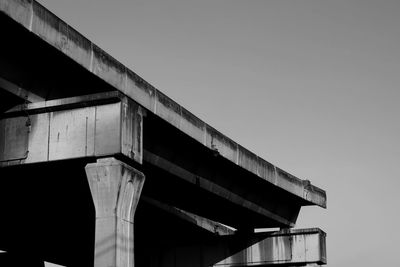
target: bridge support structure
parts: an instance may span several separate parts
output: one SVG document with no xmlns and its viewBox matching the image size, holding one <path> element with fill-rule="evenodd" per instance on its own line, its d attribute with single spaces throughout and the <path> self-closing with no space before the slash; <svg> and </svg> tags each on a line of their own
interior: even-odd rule
<svg viewBox="0 0 400 267">
<path fill-rule="evenodd" d="M 251 152 L 200 119 L 137 75 L 34 0 L 0 0 L 0 22 L 3 40 L 0 44 L 0 215 L 0 249 L 7 252 L 0 255 L 0 266 L 28 265 L 43 266 L 45 261 L 65 266 L 125 267 L 129 266 L 152 267 L 175 267 L 302 266 L 313 267 L 326 264 L 325 232 L 316 228 L 293 230 L 302 206 L 316 205 L 326 209 L 326 192 L 305 180 L 299 179 Z M 254 233 L 255 228 L 280 228 L 280 232 Z M 8 265 L 2 260 L 4 256 L 10 260 Z"/>
<path fill-rule="evenodd" d="M 85 168 L 95 208 L 95 252 L 94 265 L 97 267 L 106 267 L 110 266 L 123 267 L 134 266 L 134 215 L 140 196 L 143 184 L 145 179 L 143 174 L 130 166 L 114 158 L 97 159 L 97 163 L 90 163 Z"/>
<path fill-rule="evenodd" d="M 217 180 L 211 181 L 207 172 L 204 178 L 196 174 L 196 170 L 187 171 L 187 166 L 177 159 L 176 153 L 165 154 L 174 149 L 166 147 L 161 136 L 148 135 L 148 143 L 144 146 L 143 135 L 145 113 L 141 107 L 119 92 L 112 92 L 33 103 L 16 107 L 2 114 L 0 121 L 0 167 L 5 170 L 16 168 L 22 170 L 41 166 L 45 168 L 65 162 L 76 161 L 83 164 L 95 212 L 93 249 L 95 267 L 126 267 L 135 265 L 135 241 L 140 243 L 139 266 L 155 267 L 162 266 L 211 266 L 215 267 L 289 265 L 304 266 L 311 264 L 317 266 L 326 263 L 325 235 L 320 229 L 288 230 L 264 234 L 257 234 L 249 232 L 252 219 L 236 218 L 223 206 L 238 207 L 246 214 L 257 214 L 257 223 L 266 222 L 292 226 L 300 207 L 288 208 L 287 220 L 265 210 L 264 206 L 249 198 L 245 199 L 238 188 L 235 194 Z M 139 218 L 141 237 L 136 238 L 134 234 L 135 224 L 134 216 L 141 198 L 143 202 Z M 240 219 L 245 228 L 230 228 L 219 222 L 219 218 L 228 222 Z M 145 175 L 150 178 L 143 196 Z M 153 124 L 152 129 L 156 129 L 154 121 L 146 121 Z M 168 223 L 164 229 L 159 222 Z M 199 163 L 198 166 L 207 167 L 205 163 Z M 191 191 L 193 195 L 187 195 L 186 191 Z M 148 151 L 145 147 L 149 147 L 153 152 Z M 185 210 L 195 206 L 194 210 Z"/>
</svg>

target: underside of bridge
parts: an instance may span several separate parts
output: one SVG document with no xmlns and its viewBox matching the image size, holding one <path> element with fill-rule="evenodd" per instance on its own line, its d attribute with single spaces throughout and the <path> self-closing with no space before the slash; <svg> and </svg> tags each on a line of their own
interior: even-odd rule
<svg viewBox="0 0 400 267">
<path fill-rule="evenodd" d="M 128 69 L 38 3 L 31 0 L 0 0 L 0 146 L 0 251 L 0 266 L 44 266 L 44 261 L 66 266 L 149 266 L 318 266 L 326 264 L 325 233 L 319 229 L 293 229 L 302 206 L 315 205 L 326 208 L 326 193 L 306 180 L 302 180 L 273 165 L 244 148 L 201 120 Z M 277 231 L 254 233 L 255 228 L 280 228 Z"/>
</svg>

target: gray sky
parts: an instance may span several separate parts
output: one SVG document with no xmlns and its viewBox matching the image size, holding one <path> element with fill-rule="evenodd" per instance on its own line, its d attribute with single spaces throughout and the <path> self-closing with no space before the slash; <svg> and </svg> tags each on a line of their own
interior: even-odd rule
<svg viewBox="0 0 400 267">
<path fill-rule="evenodd" d="M 163 92 L 225 134 L 267 160 L 303 179 L 308 179 L 328 192 L 328 209 L 303 208 L 296 227 L 320 227 L 328 233 L 328 266 L 354 267 L 399 266 L 398 252 L 400 237 L 399 191 L 400 185 L 399 169 L 400 155 L 400 104 L 400 0 L 333 0 L 329 1 L 295 0 L 137 0 L 133 1 L 81 0 L 41 0 L 40 2 L 91 40 Z"/>
</svg>

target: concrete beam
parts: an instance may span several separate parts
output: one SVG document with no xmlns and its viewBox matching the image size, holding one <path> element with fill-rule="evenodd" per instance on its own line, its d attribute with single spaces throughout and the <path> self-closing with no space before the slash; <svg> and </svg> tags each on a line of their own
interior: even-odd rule
<svg viewBox="0 0 400 267">
<path fill-rule="evenodd" d="M 37 95 L 32 92 L 21 87 L 1 77 L 0 78 L 0 88 L 2 88 L 10 93 L 11 93 L 25 100 L 30 103 L 33 102 L 45 101 L 45 99 Z"/>
<path fill-rule="evenodd" d="M 327 264 L 326 251 L 326 235 L 321 229 L 313 229 L 291 230 L 288 229 L 272 233 L 264 239 L 232 255 L 213 265 L 215 267 L 251 266 L 268 266 L 272 265 L 277 266 L 289 266 L 293 265 L 298 266 L 315 266 Z"/>
<path fill-rule="evenodd" d="M 249 151 L 201 120 L 177 103 L 162 93 L 125 66 L 90 41 L 52 13 L 35 1 L 21 0 L 17 1 L 7 0 L 0 0 L 0 12 L 11 18 L 18 23 L 66 56 L 75 61 L 88 71 L 125 94 L 144 107 L 205 146 L 220 156 L 234 163 L 257 176 L 303 199 L 311 205 L 318 205 L 326 208 L 326 195 L 325 191 L 282 170 Z"/>
<path fill-rule="evenodd" d="M 108 266 L 123 267 L 134 266 L 134 235 L 133 231 L 134 215 L 140 196 L 145 177 L 142 173 L 124 163 L 113 158 L 99 159 L 96 163 L 88 164 L 85 168 L 96 212 L 95 241 L 95 252 L 94 267 L 110 267 Z"/>
<path fill-rule="evenodd" d="M 169 173 L 201 188 L 226 200 L 251 211 L 258 214 L 275 221 L 280 225 L 284 225 L 287 227 L 294 227 L 296 222 L 278 215 L 272 211 L 268 210 L 261 206 L 244 198 L 225 188 L 209 180 L 198 175 L 194 174 L 187 170 L 161 157 L 150 152 L 145 150 L 144 153 L 144 161 L 145 161 Z"/>
<path fill-rule="evenodd" d="M 178 217 L 181 219 L 191 223 L 208 231 L 217 235 L 231 235 L 235 233 L 235 230 L 227 227 L 220 223 L 214 221 L 183 210 L 163 203 L 151 198 L 143 196 L 142 199 L 144 201 L 165 211 Z"/>
<path fill-rule="evenodd" d="M 99 94 L 34 103 L 17 107 L 3 115 L 0 119 L 0 166 L 6 166 L 19 164 L 85 157 L 106 156 L 121 154 L 138 162 L 142 163 L 142 109 L 132 101 L 120 94 L 112 93 Z"/>
<path fill-rule="evenodd" d="M 118 102 L 125 96 L 117 91 L 113 91 L 111 92 L 101 93 L 64 98 L 45 101 L 34 102 L 16 106 L 2 114 L 1 117 L 11 117 L 15 114 L 34 114 L 46 112 L 56 111 L 77 108 L 92 106 L 102 104 L 106 104 Z"/>
</svg>

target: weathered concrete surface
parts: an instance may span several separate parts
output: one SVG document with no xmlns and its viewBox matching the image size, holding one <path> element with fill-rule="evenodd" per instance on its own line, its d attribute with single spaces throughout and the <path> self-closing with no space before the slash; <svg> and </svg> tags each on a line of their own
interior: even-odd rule
<svg viewBox="0 0 400 267">
<path fill-rule="evenodd" d="M 176 216 L 180 219 L 184 220 L 193 224 L 199 227 L 217 235 L 233 235 L 235 232 L 235 230 L 226 226 L 222 224 L 200 216 L 169 205 L 148 197 L 142 196 L 140 201 L 144 201 L 175 216 Z"/>
<path fill-rule="evenodd" d="M 0 77 L 0 88 L 2 88 L 11 93 L 23 99 L 28 102 L 32 102 L 45 101 L 45 99 L 37 95 L 32 92 L 21 87 L 16 85 L 9 81 Z"/>
<path fill-rule="evenodd" d="M 253 227 L 294 227 L 301 206 L 310 205 L 326 206 L 326 195 L 324 191 L 284 171 L 244 148 L 201 120 L 127 68 L 35 1 L 31 0 L 0 0 L 0 24 L 4 25 L 0 56 L 0 167 L 1 173 L 10 180 L 3 189 L 2 211 L 18 215 L 6 202 L 14 196 L 9 188 L 17 187 L 21 190 L 15 178 L 21 179 L 34 170 L 37 178 L 43 174 L 41 186 L 31 187 L 22 192 L 38 207 L 48 204 L 48 199 L 57 199 L 60 210 L 46 213 L 43 220 L 32 225 L 41 230 L 37 235 L 29 230 L 22 231 L 25 221 L 19 217 L 17 227 L 12 221 L 2 222 L 3 236 L 0 246 L 11 251 L 23 251 L 24 247 L 17 241 L 28 236 L 39 236 L 46 241 L 37 242 L 37 249 L 31 252 L 45 258 L 49 257 L 66 266 L 80 266 L 80 258 L 84 258 L 85 266 L 93 262 L 86 255 L 95 255 L 96 266 L 133 266 L 133 217 L 141 194 L 152 199 L 145 204 L 140 214 L 140 204 L 134 225 L 140 224 L 134 242 L 138 247 L 139 266 L 247 266 L 254 265 L 317 266 L 326 263 L 325 236 L 320 230 L 279 232 L 271 234 L 252 234 Z M 111 158 L 87 165 L 86 171 L 91 193 L 84 194 L 86 183 L 82 167 L 99 157 L 115 156 L 145 173 L 148 181 L 142 191 L 144 176 L 122 162 Z M 63 230 L 75 223 L 75 235 L 58 235 L 59 228 L 53 221 L 61 221 Z M 76 245 L 81 250 L 75 259 L 66 252 L 81 236 L 86 241 Z M 77 187 L 62 181 L 83 178 L 84 186 Z M 17 229 L 18 239 L 11 233 L 4 235 L 4 229 Z M 89 235 L 94 221 L 96 220 L 96 234 Z M 96 209 L 95 219 L 94 206 L 86 207 L 93 199 Z M 234 233 L 223 224 L 238 228 Z M 65 219 L 64 211 L 74 207 Z M 82 172 L 68 171 L 78 166 Z M 47 196 L 35 196 L 37 190 Z M 91 245 L 96 239 L 95 254 Z M 85 215 L 92 208 L 92 217 Z M 41 218 L 32 212 L 29 217 Z M 90 226 L 79 229 L 83 223 Z M 75 196 L 81 189 L 80 198 Z M 53 190 L 59 186 L 64 190 Z"/>
<path fill-rule="evenodd" d="M 141 105 L 202 144 L 219 155 L 278 187 L 298 196 L 306 201 L 311 205 L 315 204 L 326 208 L 326 192 L 279 169 L 241 146 L 202 121 L 156 89 L 105 52 L 35 1 L 21 0 L 16 1 L 8 0 L 0 0 L 0 12 L 14 20 L 65 55 L 79 64 L 84 68 L 136 101 Z"/>
<path fill-rule="evenodd" d="M 323 232 L 317 229 L 292 230 L 288 232 L 250 233 L 237 232 L 233 235 L 218 236 L 176 216 L 159 213 L 153 205 L 151 209 L 141 201 L 137 211 L 137 216 L 135 221 L 137 237 L 137 256 L 140 266 L 153 267 L 167 266 L 172 267 L 187 267 L 224 266 L 224 261 L 229 266 L 270 266 L 275 265 L 284 267 L 305 266 L 309 264 L 324 265 L 326 261 L 323 257 L 325 241 Z M 270 260 L 262 263 L 257 261 L 249 262 L 257 259 L 256 252 L 263 256 L 262 260 Z M 303 237 L 310 242 L 305 250 L 301 238 Z M 251 246 L 259 246 L 259 250 L 247 251 Z M 318 234 L 321 239 L 321 247 L 317 246 Z M 234 262 L 228 262 L 229 257 L 235 255 Z M 163 221 L 163 227 L 159 227 L 159 221 Z M 248 254 L 239 254 L 246 251 Z M 146 209 L 150 213 L 145 213 Z M 321 256 L 316 255 L 321 252 Z"/>
<path fill-rule="evenodd" d="M 207 179 L 192 173 L 169 161 L 148 151 L 145 151 L 144 156 L 145 161 L 183 180 L 213 194 L 218 197 L 250 211 L 270 219 L 276 221 L 277 225 L 284 225 L 288 227 L 294 227 L 296 221 L 288 217 L 283 217 L 260 205 L 249 200 L 248 198 L 242 197 L 235 192 L 237 191 L 232 189 L 230 190 L 225 188 Z M 297 209 L 294 217 L 297 217 L 298 210 Z M 274 209 L 279 210 L 279 207 Z M 279 206 L 280 202 L 276 204 Z M 280 207 L 281 210 L 285 208 Z M 225 211 L 219 211 L 222 213 Z"/>
<path fill-rule="evenodd" d="M 168 183 L 164 185 L 173 196 L 182 198 L 179 202 L 171 205 L 186 210 L 200 211 L 199 216 L 221 222 L 234 227 L 294 227 L 302 202 L 286 191 L 280 191 L 274 186 L 249 173 L 238 173 L 240 167 L 210 154 L 202 145 L 185 135 L 179 137 L 175 129 L 163 120 L 146 118 L 146 142 L 143 144 L 143 113 L 141 107 L 119 92 L 111 92 L 19 105 L 2 114 L 0 118 L 0 166 L 4 166 L 60 160 L 110 156 L 123 156 L 141 163 L 145 161 L 154 167 L 160 169 L 173 176 L 169 179 L 158 180 L 159 184 L 152 187 L 159 201 L 168 203 L 173 198 L 165 192 L 157 193 L 159 185 L 175 177 L 181 179 L 175 187 Z M 216 199 L 209 203 L 215 208 L 206 210 L 192 196 L 194 192 L 207 199 L 211 196 Z M 192 195 L 185 197 L 180 189 L 185 182 L 193 187 L 187 189 Z M 227 207 L 238 208 L 236 212 L 239 216 L 235 218 L 225 211 Z M 243 178 L 233 183 L 233 179 L 237 176 Z M 146 150 L 156 148 L 156 152 Z M 241 219 L 250 215 L 255 217 Z M 147 169 L 147 175 L 152 171 Z M 227 163 L 222 164 L 221 160 Z M 190 202 L 191 207 L 187 207 Z"/>
<path fill-rule="evenodd" d="M 124 163 L 113 158 L 105 158 L 97 161 L 97 163 L 88 164 L 85 168 L 96 212 L 95 249 L 95 254 L 94 267 L 107 267 L 111 266 L 118 267 L 129 267 L 134 266 L 134 226 L 133 228 L 135 210 L 139 200 L 144 181 L 144 175 L 140 172 Z"/>
<path fill-rule="evenodd" d="M 105 93 L 93 95 L 34 103 L 17 107 L 3 115 L 0 119 L 0 166 L 48 161 L 83 157 L 104 156 L 118 154 L 122 154 L 140 163 L 142 162 L 142 111 L 139 105 L 117 93 Z"/>
<path fill-rule="evenodd" d="M 303 229 L 301 230 L 285 230 L 273 233 L 266 238 L 258 242 L 243 250 L 238 252 L 215 264 L 212 266 L 219 267 L 248 266 L 290 265 L 303 266 L 309 264 L 326 264 L 326 242 L 325 240 L 326 234 L 319 229 Z"/>
</svg>

